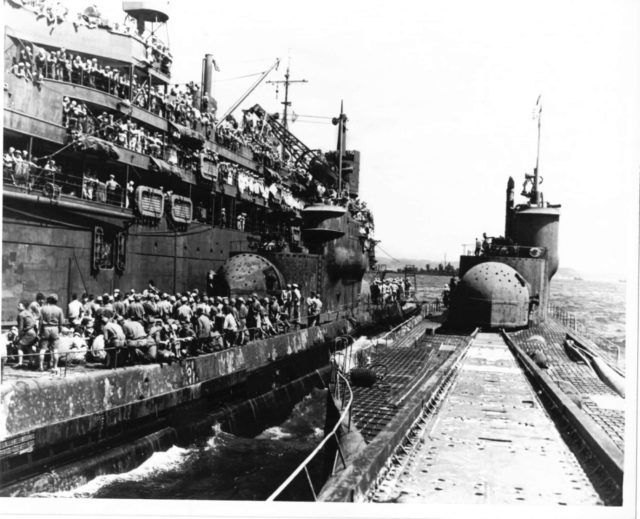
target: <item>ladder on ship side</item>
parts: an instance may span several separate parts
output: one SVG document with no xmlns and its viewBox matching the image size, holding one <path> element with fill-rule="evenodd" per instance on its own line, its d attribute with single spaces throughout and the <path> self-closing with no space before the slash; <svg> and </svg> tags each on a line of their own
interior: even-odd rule
<svg viewBox="0 0 640 519">
<path fill-rule="evenodd" d="M 275 116 L 268 114 L 260 105 L 256 105 L 251 109 L 257 112 L 266 114 L 265 118 L 275 137 L 281 142 L 284 147 L 290 154 L 295 164 L 302 166 L 308 169 L 313 162 L 317 162 L 327 169 L 331 169 L 329 164 L 319 150 L 313 150 L 305 144 L 286 128 L 276 120 Z"/>
</svg>

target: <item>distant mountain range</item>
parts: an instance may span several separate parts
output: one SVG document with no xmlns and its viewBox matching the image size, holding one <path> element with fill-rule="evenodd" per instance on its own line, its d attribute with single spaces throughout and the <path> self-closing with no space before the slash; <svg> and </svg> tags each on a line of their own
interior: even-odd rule
<svg viewBox="0 0 640 519">
<path fill-rule="evenodd" d="M 559 267 L 557 272 L 554 277 L 560 279 L 582 279 L 582 274 L 578 271 L 572 268 L 568 267 Z"/>
</svg>

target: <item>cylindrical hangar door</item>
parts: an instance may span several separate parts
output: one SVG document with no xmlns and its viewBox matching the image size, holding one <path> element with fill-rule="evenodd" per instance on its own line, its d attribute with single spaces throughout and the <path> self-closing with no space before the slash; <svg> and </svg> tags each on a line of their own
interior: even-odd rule
<svg viewBox="0 0 640 519">
<path fill-rule="evenodd" d="M 284 278 L 278 269 L 268 260 L 264 257 L 256 254 L 242 253 L 229 258 L 220 269 L 216 281 L 216 292 L 233 297 L 248 295 L 255 293 L 259 295 L 278 295 L 284 286 Z"/>
</svg>

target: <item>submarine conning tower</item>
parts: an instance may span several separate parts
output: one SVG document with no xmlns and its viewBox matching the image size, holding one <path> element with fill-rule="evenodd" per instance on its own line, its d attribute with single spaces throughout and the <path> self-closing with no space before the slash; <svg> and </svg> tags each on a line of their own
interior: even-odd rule
<svg viewBox="0 0 640 519">
<path fill-rule="evenodd" d="M 510 177 L 507 186 L 506 197 L 505 236 L 484 239 L 482 250 L 473 255 L 460 256 L 460 283 L 451 295 L 450 322 L 457 325 L 478 326 L 489 328 L 517 328 L 544 321 L 548 305 L 550 281 L 557 271 L 559 263 L 558 248 L 560 205 L 552 205 L 544 202 L 543 195 L 538 189 L 539 179 L 536 168 L 533 175 L 526 175 L 521 194 L 529 200 L 526 204 L 515 205 L 514 194 L 514 180 Z M 501 270 L 500 265 L 505 265 L 511 268 Z M 526 292 L 528 302 L 522 299 Z M 509 283 L 511 277 L 518 282 Z"/>
</svg>

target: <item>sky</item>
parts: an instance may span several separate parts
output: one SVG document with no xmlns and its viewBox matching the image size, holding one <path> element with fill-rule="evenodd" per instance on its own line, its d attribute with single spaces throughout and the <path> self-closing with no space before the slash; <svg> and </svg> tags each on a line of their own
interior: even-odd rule
<svg viewBox="0 0 640 519">
<path fill-rule="evenodd" d="M 236 78 L 265 70 L 279 57 L 282 65 L 266 79 L 281 80 L 289 62 L 292 79 L 306 79 L 309 83 L 291 85 L 292 111 L 317 118 L 299 118 L 289 128 L 311 148 L 334 149 L 337 129 L 325 118 L 338 115 L 341 99 L 349 118 L 347 148 L 361 150 L 361 196 L 373 210 L 380 247 L 378 257 L 454 259 L 483 232 L 496 236 L 504 233 L 504 194 L 509 175 L 514 177 L 518 192 L 526 172 L 531 173 L 535 164 L 536 123 L 531 116 L 539 94 L 543 102 L 540 166 L 545 201 L 562 204 L 559 250 L 561 266 L 623 278 L 637 244 L 640 132 L 640 2 L 633 0 L 591 1 L 543 1 L 455 0 L 430 2 L 327 0 L 318 3 L 287 0 L 220 2 L 182 1 L 169 4 L 170 19 L 166 31 L 174 58 L 173 82 L 200 81 L 202 55 L 212 53 L 221 71 L 215 77 L 214 94 L 222 113 L 252 84 L 256 77 Z M 284 93 L 263 82 L 242 106 L 259 103 L 269 111 L 280 110 Z M 108 17 L 120 18 L 120 3 L 102 1 L 97 4 Z M 82 8 L 85 2 L 67 2 Z"/>
</svg>

